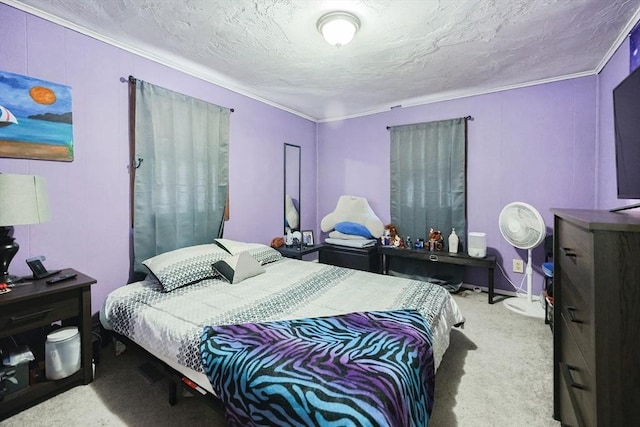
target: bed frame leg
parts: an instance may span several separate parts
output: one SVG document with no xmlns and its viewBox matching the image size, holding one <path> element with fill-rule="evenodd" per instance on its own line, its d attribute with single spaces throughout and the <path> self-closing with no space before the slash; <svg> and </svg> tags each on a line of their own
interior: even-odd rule
<svg viewBox="0 0 640 427">
<path fill-rule="evenodd" d="M 176 405 L 177 401 L 177 391 L 178 385 L 175 380 L 171 379 L 169 382 L 169 402 L 170 406 L 172 406 Z"/>
</svg>

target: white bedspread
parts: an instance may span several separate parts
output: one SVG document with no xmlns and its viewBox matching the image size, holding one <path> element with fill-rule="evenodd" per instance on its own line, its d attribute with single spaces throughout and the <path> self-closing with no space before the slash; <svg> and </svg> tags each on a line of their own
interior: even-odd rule
<svg viewBox="0 0 640 427">
<path fill-rule="evenodd" d="M 360 311 L 374 311 L 412 308 L 418 310 L 429 321 L 433 338 L 435 365 L 438 366 L 449 343 L 449 334 L 452 326 L 465 321 L 457 305 L 446 290 L 433 284 L 293 259 L 282 260 L 265 265 L 267 272 L 233 285 L 219 280 L 208 280 L 164 293 L 158 283 L 151 278 L 116 289 L 108 297 L 100 314 L 103 325 L 131 339 L 173 366 L 181 365 L 197 372 L 202 372 L 199 350 L 199 338 L 204 326 L 280 320 L 334 315 Z"/>
</svg>

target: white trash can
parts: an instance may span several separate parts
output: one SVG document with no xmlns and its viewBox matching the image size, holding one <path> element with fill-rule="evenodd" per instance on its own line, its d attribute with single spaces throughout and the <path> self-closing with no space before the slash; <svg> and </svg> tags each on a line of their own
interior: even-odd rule
<svg viewBox="0 0 640 427">
<path fill-rule="evenodd" d="M 77 372 L 81 366 L 81 349 L 79 332 L 77 327 L 64 327 L 48 334 L 45 344 L 45 368 L 46 378 L 50 380 L 56 380 L 65 378 Z"/>
</svg>

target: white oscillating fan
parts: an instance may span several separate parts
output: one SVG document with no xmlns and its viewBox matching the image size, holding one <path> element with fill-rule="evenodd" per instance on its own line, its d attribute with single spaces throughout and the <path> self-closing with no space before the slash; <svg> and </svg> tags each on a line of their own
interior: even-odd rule
<svg viewBox="0 0 640 427">
<path fill-rule="evenodd" d="M 525 271 L 527 283 L 527 293 L 526 298 L 509 298 L 504 301 L 504 305 L 512 311 L 532 317 L 544 318 L 545 314 L 544 310 L 539 302 L 533 300 L 532 291 L 532 258 L 531 254 L 533 249 L 544 241 L 546 234 L 546 229 L 544 221 L 539 212 L 532 206 L 523 202 L 513 202 L 505 206 L 502 210 L 499 216 L 499 225 L 501 233 L 507 242 L 519 249 L 526 249 L 528 252 L 528 259 Z"/>
</svg>

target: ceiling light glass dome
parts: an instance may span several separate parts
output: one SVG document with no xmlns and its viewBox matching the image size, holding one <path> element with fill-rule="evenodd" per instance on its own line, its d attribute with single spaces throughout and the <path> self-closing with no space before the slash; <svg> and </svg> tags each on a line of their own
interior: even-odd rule
<svg viewBox="0 0 640 427">
<path fill-rule="evenodd" d="M 340 47 L 349 43 L 354 37 L 360 26 L 360 20 L 354 15 L 347 12 L 331 12 L 324 15 L 318 20 L 317 25 L 318 30 L 323 36 L 328 43 L 336 47 Z"/>
</svg>

